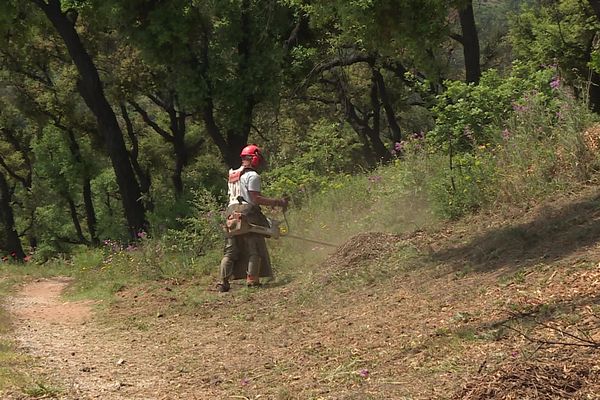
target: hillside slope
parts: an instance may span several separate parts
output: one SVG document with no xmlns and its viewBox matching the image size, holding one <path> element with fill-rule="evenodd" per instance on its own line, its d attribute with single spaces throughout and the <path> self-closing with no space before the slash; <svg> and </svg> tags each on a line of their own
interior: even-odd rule
<svg viewBox="0 0 600 400">
<path fill-rule="evenodd" d="M 600 381 L 600 195 L 596 188 L 513 215 L 481 215 L 431 231 L 416 231 L 402 236 L 368 231 L 350 239 L 318 265 L 308 266 L 288 282 L 276 281 L 255 292 L 236 285 L 231 293 L 210 295 L 202 305 L 192 305 L 187 294 L 196 289 L 183 282 L 164 281 L 156 288 L 131 287 L 119 292 L 118 301 L 86 322 L 16 318 L 14 334 L 23 351 L 33 356 L 30 373 L 58 388 L 50 394 L 62 399 L 363 399 L 600 399 Z M 5 398 L 29 398 L 16 389 Z M 18 316 L 18 301 L 11 307 Z"/>
</svg>

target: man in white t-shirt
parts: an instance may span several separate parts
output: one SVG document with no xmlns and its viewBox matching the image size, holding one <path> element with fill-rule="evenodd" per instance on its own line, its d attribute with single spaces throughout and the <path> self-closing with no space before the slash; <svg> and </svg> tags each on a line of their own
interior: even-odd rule
<svg viewBox="0 0 600 400">
<path fill-rule="evenodd" d="M 241 167 L 235 170 L 229 169 L 228 186 L 229 201 L 225 216 L 229 217 L 234 211 L 241 212 L 250 223 L 268 227 L 268 221 L 260 209 L 261 205 L 276 207 L 287 208 L 288 200 L 284 198 L 279 199 L 266 197 L 261 194 L 261 179 L 256 170 L 265 162 L 258 146 L 252 144 L 244 147 L 240 155 L 242 162 Z M 260 277 L 271 277 L 272 273 L 269 256 L 264 236 L 256 233 L 248 233 L 227 238 L 223 257 L 220 266 L 220 275 L 221 281 L 217 286 L 217 291 L 226 292 L 230 289 L 229 280 L 243 278 L 244 272 L 248 287 L 256 287 L 260 285 Z"/>
</svg>

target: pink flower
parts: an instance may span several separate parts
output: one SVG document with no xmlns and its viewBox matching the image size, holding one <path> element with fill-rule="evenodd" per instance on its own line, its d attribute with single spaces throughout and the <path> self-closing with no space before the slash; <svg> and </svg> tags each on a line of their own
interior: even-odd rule
<svg viewBox="0 0 600 400">
<path fill-rule="evenodd" d="M 559 88 L 561 82 L 560 77 L 555 77 L 550 83 L 550 87 L 554 90 Z"/>
<path fill-rule="evenodd" d="M 528 110 L 528 107 L 524 105 L 514 104 L 513 105 L 513 110 L 517 112 L 523 112 Z"/>
<path fill-rule="evenodd" d="M 367 378 L 369 375 L 369 370 L 364 368 L 359 371 L 358 372 L 359 376 L 361 376 L 363 378 Z"/>
<path fill-rule="evenodd" d="M 250 382 L 251 381 L 247 378 L 243 378 L 240 383 L 242 387 L 243 386 L 247 386 Z"/>
</svg>

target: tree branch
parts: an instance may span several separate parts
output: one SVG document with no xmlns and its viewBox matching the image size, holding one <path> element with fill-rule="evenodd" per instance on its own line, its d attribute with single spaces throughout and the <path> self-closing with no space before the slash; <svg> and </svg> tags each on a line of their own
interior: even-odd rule
<svg viewBox="0 0 600 400">
<path fill-rule="evenodd" d="M 461 44 L 461 45 L 464 44 L 464 39 L 462 35 L 454 33 L 450 33 L 449 36 L 451 38 L 455 40 Z"/>
<path fill-rule="evenodd" d="M 148 125 L 168 142 L 174 142 L 174 137 L 152 120 L 148 114 L 139 104 L 132 100 L 133 101 L 129 101 L 129 102 L 146 123 Z"/>
<path fill-rule="evenodd" d="M 542 323 L 538 324 L 542 326 L 560 333 L 571 338 L 579 342 L 569 342 L 548 340 L 532 337 L 525 333 L 505 323 L 499 325 L 515 332 L 523 337 L 530 342 L 548 345 L 578 346 L 583 347 L 600 348 L 600 343 L 594 341 L 579 337 L 570 333 L 557 328 L 552 327 Z"/>
</svg>

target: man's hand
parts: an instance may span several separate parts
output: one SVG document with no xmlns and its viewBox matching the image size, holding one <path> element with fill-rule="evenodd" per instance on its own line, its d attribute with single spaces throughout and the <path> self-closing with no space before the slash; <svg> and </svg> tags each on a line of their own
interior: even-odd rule
<svg viewBox="0 0 600 400">
<path fill-rule="evenodd" d="M 289 202 L 288 198 L 284 197 L 280 199 L 279 200 L 279 206 L 283 209 L 281 210 L 285 212 L 287 209 Z"/>
</svg>

